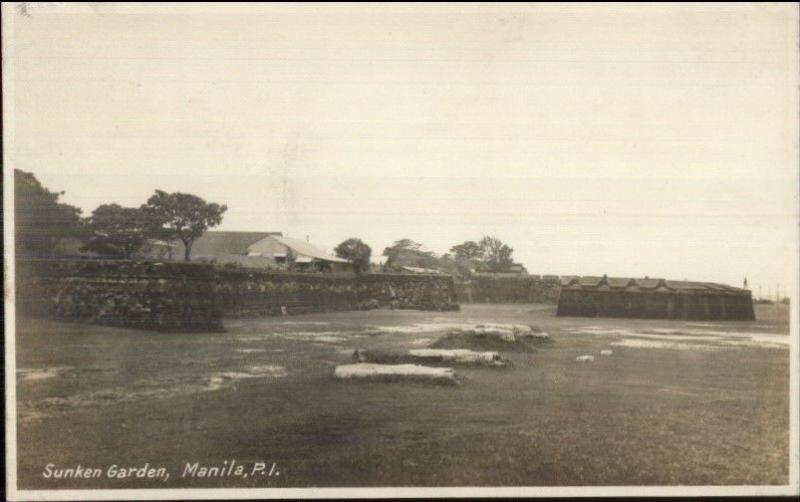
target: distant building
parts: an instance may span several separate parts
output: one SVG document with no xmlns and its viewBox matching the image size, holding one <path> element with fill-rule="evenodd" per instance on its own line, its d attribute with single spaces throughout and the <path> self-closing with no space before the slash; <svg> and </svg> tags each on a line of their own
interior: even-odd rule
<svg viewBox="0 0 800 502">
<path fill-rule="evenodd" d="M 281 232 L 247 232 L 207 231 L 193 243 L 191 251 L 191 261 L 206 261 L 220 263 L 234 263 L 245 267 L 264 268 L 275 268 L 277 261 L 270 257 L 266 257 L 259 254 L 251 253 L 251 247 L 272 236 L 280 236 Z M 184 253 L 184 243 L 177 241 L 177 248 L 173 254 L 173 259 L 182 261 Z"/>
<path fill-rule="evenodd" d="M 207 261 L 222 264 L 230 263 L 246 267 L 306 271 L 352 271 L 352 265 L 350 261 L 329 254 L 320 248 L 306 241 L 283 236 L 280 232 L 247 232 L 207 231 L 193 243 L 191 255 L 193 261 Z M 177 257 L 183 257 L 183 245 L 179 244 L 179 253 L 175 253 Z"/>
<path fill-rule="evenodd" d="M 391 272 L 410 272 L 407 267 L 411 268 L 436 270 L 441 273 L 449 275 L 459 275 L 458 265 L 454 260 L 437 256 L 432 253 L 418 250 L 408 249 L 402 249 L 394 252 L 386 258 L 384 269 Z"/>
<path fill-rule="evenodd" d="M 418 267 L 408 266 L 402 266 L 401 269 L 404 272 L 419 274 L 426 274 L 441 275 L 444 273 L 436 269 Z"/>
<path fill-rule="evenodd" d="M 500 277 L 512 277 L 525 276 L 529 275 L 527 270 L 522 263 L 515 262 L 502 270 L 492 271 L 488 270 L 488 268 L 484 263 L 480 262 L 475 266 L 471 267 L 470 272 L 471 270 L 472 275 L 489 276 Z"/>
<path fill-rule="evenodd" d="M 559 316 L 617 317 L 667 319 L 716 320 L 755 320 L 751 294 L 748 290 L 721 284 L 705 282 L 675 281 L 656 279 L 611 278 L 604 277 L 563 277 L 559 296 L 557 312 Z"/>
<path fill-rule="evenodd" d="M 286 237 L 278 232 L 207 231 L 193 243 L 191 251 L 191 260 L 195 262 L 210 262 L 220 264 L 233 264 L 243 267 L 303 271 L 353 271 L 352 264 L 348 260 L 333 256 L 307 241 Z M 149 239 L 141 249 L 133 255 L 133 259 L 183 261 L 185 247 L 181 241 L 166 241 Z M 81 249 L 84 243 L 78 238 L 63 238 L 57 245 L 53 255 L 64 258 L 98 259 L 107 258 L 98 253 Z"/>
<path fill-rule="evenodd" d="M 521 275 L 525 275 L 528 273 L 526 269 L 523 264 L 518 262 L 514 262 L 507 268 L 506 272 Z"/>
</svg>

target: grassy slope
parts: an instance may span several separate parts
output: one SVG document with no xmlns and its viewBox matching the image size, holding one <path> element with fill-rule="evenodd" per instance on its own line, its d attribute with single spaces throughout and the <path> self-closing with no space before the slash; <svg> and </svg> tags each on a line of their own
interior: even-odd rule
<svg viewBox="0 0 800 502">
<path fill-rule="evenodd" d="M 357 331 L 367 325 L 405 324 L 436 319 L 531 322 L 550 332 L 556 342 L 536 352 L 509 354 L 513 369 L 460 369 L 466 383 L 456 388 L 421 385 L 337 382 L 331 378 L 334 364 L 350 360 L 344 349 L 359 347 L 406 347 L 425 334 L 385 334 L 326 344 L 272 337 L 241 339 L 279 330 L 331 330 L 331 326 L 284 325 L 285 318 L 232 322 L 229 334 L 171 335 L 40 321 L 25 321 L 18 331 L 19 367 L 71 366 L 77 369 L 56 378 L 17 384 L 21 401 L 36 404 L 49 397 L 75 395 L 101 389 L 134 389 L 160 385 L 174 389 L 220 370 L 235 370 L 254 364 L 280 364 L 289 370 L 286 379 L 242 379 L 234 387 L 208 392 L 176 392 L 173 396 L 48 410 L 41 417 L 27 411 L 19 429 L 20 487 L 25 488 L 94 487 L 282 486 L 753 484 L 783 484 L 788 477 L 788 350 L 748 348 L 718 352 L 662 350 L 614 347 L 614 356 L 583 365 L 574 362 L 575 356 L 609 347 L 612 338 L 569 333 L 574 326 L 641 327 L 675 327 L 675 322 L 608 319 L 555 319 L 550 308 L 475 305 L 453 314 L 382 311 L 309 315 L 288 319 L 339 322 Z M 45 463 L 62 465 L 163 464 L 172 470 L 171 481 L 47 481 L 38 476 Z M 186 460 L 220 464 L 224 459 L 277 461 L 282 473 L 278 478 L 183 480 L 178 476 Z M 774 332 L 787 332 L 784 318 L 759 311 L 759 323 Z M 284 352 L 240 353 L 236 348 L 257 348 Z M 748 324 L 719 323 L 732 329 L 748 329 Z"/>
</svg>

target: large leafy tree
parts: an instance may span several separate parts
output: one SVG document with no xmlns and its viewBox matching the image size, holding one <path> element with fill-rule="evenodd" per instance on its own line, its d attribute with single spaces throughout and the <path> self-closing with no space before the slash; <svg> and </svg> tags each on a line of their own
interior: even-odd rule
<svg viewBox="0 0 800 502">
<path fill-rule="evenodd" d="M 452 254 L 454 259 L 458 261 L 465 261 L 477 259 L 481 259 L 483 257 L 484 251 L 480 245 L 473 241 L 466 241 L 461 244 L 450 247 L 450 251 Z"/>
<path fill-rule="evenodd" d="M 104 204 L 96 208 L 88 220 L 89 235 L 83 248 L 104 255 L 128 259 L 145 245 L 148 239 L 149 221 L 143 208 L 137 208 L 123 207 L 117 204 Z"/>
<path fill-rule="evenodd" d="M 479 241 L 479 245 L 483 253 L 483 260 L 491 272 L 499 272 L 508 269 L 513 263 L 513 249 L 496 237 L 486 236 Z"/>
<path fill-rule="evenodd" d="M 433 253 L 427 252 L 421 250 L 422 246 L 420 243 L 407 238 L 403 238 L 394 242 L 392 246 L 385 248 L 382 255 L 387 257 L 386 264 L 387 267 L 394 267 L 399 258 L 404 255 L 406 256 L 410 255 L 415 256 L 418 261 L 427 257 L 432 257 Z M 414 262 L 419 266 L 425 266 L 418 263 L 418 262 Z"/>
<path fill-rule="evenodd" d="M 386 255 L 387 251 L 401 250 L 420 251 L 422 246 L 421 244 L 417 242 L 407 238 L 403 238 L 393 242 L 395 243 L 384 251 L 384 255 Z"/>
<path fill-rule="evenodd" d="M 16 249 L 17 255 L 30 256 L 51 256 L 58 242 L 65 237 L 78 237 L 82 236 L 81 209 L 58 201 L 63 192 L 53 192 L 42 186 L 32 173 L 14 169 L 15 204 L 14 209 L 15 221 Z"/>
<path fill-rule="evenodd" d="M 178 192 L 172 194 L 157 189 L 142 208 L 148 220 L 149 232 L 153 235 L 167 240 L 176 239 L 182 241 L 185 249 L 184 258 L 187 262 L 191 260 L 191 251 L 194 241 L 198 238 L 209 228 L 220 225 L 223 213 L 227 210 L 227 206 L 208 202 L 196 195 Z"/>
<path fill-rule="evenodd" d="M 422 245 L 417 242 L 407 238 L 396 240 L 391 246 L 385 248 L 382 255 L 388 257 L 387 261 L 391 261 L 397 254 L 405 251 L 423 254 L 432 254 L 430 253 L 421 251 Z"/>
<path fill-rule="evenodd" d="M 370 262 L 371 252 L 371 247 L 358 238 L 350 238 L 340 243 L 335 249 L 335 252 L 338 257 L 350 260 L 353 264 L 356 272 L 360 273 L 368 271 Z"/>
</svg>

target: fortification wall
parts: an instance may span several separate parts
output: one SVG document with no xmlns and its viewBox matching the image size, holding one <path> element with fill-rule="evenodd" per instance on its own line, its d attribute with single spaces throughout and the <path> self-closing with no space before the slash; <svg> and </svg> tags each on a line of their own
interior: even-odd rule
<svg viewBox="0 0 800 502">
<path fill-rule="evenodd" d="M 208 331 L 221 330 L 223 317 L 291 314 L 337 310 L 352 310 L 390 304 L 399 308 L 442 310 L 457 308 L 452 278 L 440 276 L 373 274 L 363 276 L 323 274 L 298 274 L 238 269 L 222 269 L 206 264 L 170 262 L 139 262 L 108 260 L 17 260 L 16 298 L 17 310 L 23 316 L 48 317 L 96 323 L 168 331 Z"/>
<path fill-rule="evenodd" d="M 466 303 L 557 303 L 561 285 L 558 276 L 523 275 L 519 276 L 500 276 L 485 274 L 475 274 L 469 280 L 457 285 L 457 297 L 459 302 Z"/>
<path fill-rule="evenodd" d="M 214 272 L 212 266 L 178 263 L 156 263 L 102 260 L 40 260 L 26 261 L 16 260 L 16 307 L 18 314 L 36 317 L 44 317 L 129 327 L 170 331 L 213 331 L 222 329 L 222 313 L 213 294 Z"/>
<path fill-rule="evenodd" d="M 457 308 L 455 290 L 452 278 L 448 276 L 391 274 L 367 274 L 359 277 L 348 274 L 320 274 L 276 273 L 230 269 L 218 271 L 218 283 L 216 289 L 221 307 L 226 316 L 280 315 L 283 308 L 290 314 L 325 311 L 366 309 L 390 304 L 398 308 L 414 308 L 424 310 L 449 310 Z"/>
<path fill-rule="evenodd" d="M 607 317 L 702 320 L 754 320 L 755 316 L 750 292 L 746 291 L 738 294 L 728 293 L 698 293 L 692 294 L 679 292 L 673 293 L 582 291 L 564 289 L 559 297 L 557 316 Z"/>
</svg>

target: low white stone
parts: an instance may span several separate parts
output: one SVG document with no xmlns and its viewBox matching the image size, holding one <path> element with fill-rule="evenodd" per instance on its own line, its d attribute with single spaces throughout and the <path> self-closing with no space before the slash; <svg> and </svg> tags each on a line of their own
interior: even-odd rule
<svg viewBox="0 0 800 502">
<path fill-rule="evenodd" d="M 530 326 L 523 325 L 519 324 L 497 323 L 485 323 L 476 326 L 482 328 L 505 330 L 511 331 L 515 333 L 522 334 L 532 332 L 532 330 Z"/>
<path fill-rule="evenodd" d="M 607 349 L 605 349 L 600 351 L 600 355 L 603 356 L 610 356 L 613 354 L 613 350 Z"/>
<path fill-rule="evenodd" d="M 452 368 L 443 368 L 429 367 L 412 364 L 402 364 L 392 365 L 365 363 L 357 363 L 337 366 L 334 372 L 334 376 L 339 379 L 349 380 L 360 379 L 371 380 L 392 379 L 392 378 L 450 383 L 456 383 L 455 372 Z"/>
<path fill-rule="evenodd" d="M 576 357 L 576 361 L 579 362 L 593 362 L 594 360 L 594 356 L 590 355 L 584 355 Z"/>
<path fill-rule="evenodd" d="M 416 349 L 409 351 L 409 354 L 415 357 L 426 358 L 441 358 L 441 360 L 449 362 L 473 364 L 480 363 L 497 364 L 501 364 L 502 361 L 498 353 L 490 351 L 484 352 L 478 352 L 465 349 Z"/>
</svg>

